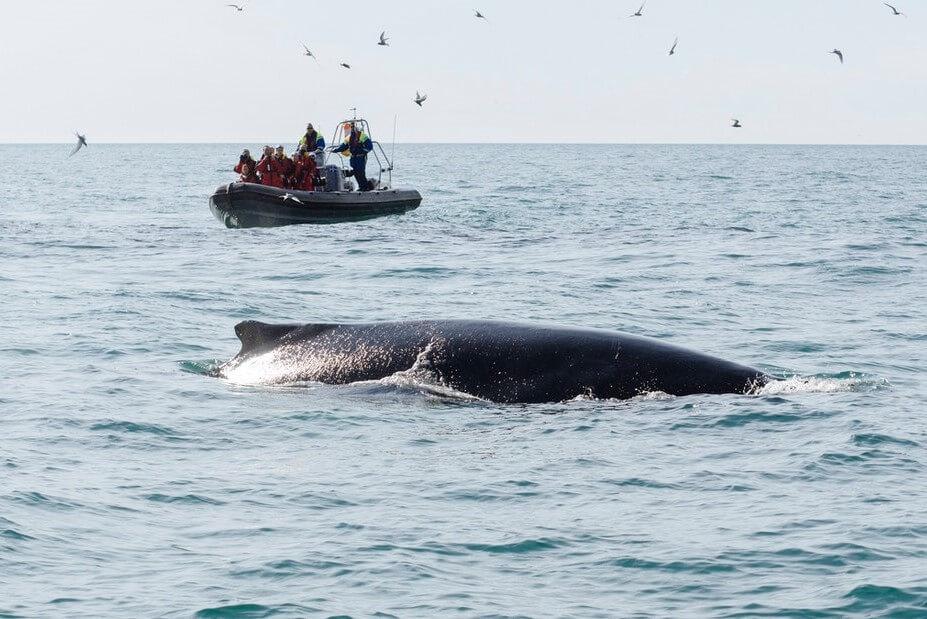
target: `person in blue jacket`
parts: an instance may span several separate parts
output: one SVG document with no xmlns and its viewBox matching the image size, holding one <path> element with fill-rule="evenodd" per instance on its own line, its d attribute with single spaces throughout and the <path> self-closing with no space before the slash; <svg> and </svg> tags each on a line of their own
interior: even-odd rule
<svg viewBox="0 0 927 619">
<path fill-rule="evenodd" d="M 333 152 L 339 153 L 350 152 L 350 165 L 352 169 L 360 191 L 369 191 L 369 186 L 366 173 L 367 154 L 373 150 L 372 140 L 363 131 L 358 129 L 354 123 L 345 124 L 345 140 L 341 145 L 333 149 Z"/>
<path fill-rule="evenodd" d="M 326 144 L 323 136 L 315 130 L 311 123 L 307 125 L 306 133 L 299 139 L 299 146 L 305 146 L 308 152 L 312 153 L 317 150 L 321 150 L 325 148 Z"/>
<path fill-rule="evenodd" d="M 307 151 L 311 154 L 314 153 L 317 161 L 320 167 L 324 162 L 324 150 L 326 146 L 324 138 L 319 132 L 314 129 L 313 125 L 310 122 L 307 126 L 306 133 L 299 139 L 299 147 L 305 146 Z"/>
</svg>

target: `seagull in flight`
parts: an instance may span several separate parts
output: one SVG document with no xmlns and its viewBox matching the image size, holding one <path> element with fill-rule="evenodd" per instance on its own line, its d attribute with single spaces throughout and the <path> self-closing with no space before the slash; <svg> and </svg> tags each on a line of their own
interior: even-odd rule
<svg viewBox="0 0 927 619">
<path fill-rule="evenodd" d="M 730 125 L 734 128 L 742 128 L 742 125 L 740 120 L 735 118 L 733 119 L 732 120 L 732 125 Z"/>
<path fill-rule="evenodd" d="M 636 12 L 629 16 L 629 18 L 634 17 L 642 17 L 643 15 L 643 11 L 646 5 L 646 0 L 645 1 Z"/>
<path fill-rule="evenodd" d="M 830 53 L 836 55 L 839 59 L 842 65 L 844 63 L 844 59 L 843 52 L 840 50 L 835 48 L 835 49 L 828 53 Z"/>
<path fill-rule="evenodd" d="M 297 197 L 289 193 L 285 193 L 281 198 L 282 198 L 284 202 L 289 201 L 293 201 L 299 204 L 304 204 Z"/>
<path fill-rule="evenodd" d="M 892 10 L 894 16 L 904 16 L 905 14 L 892 5 L 886 2 L 883 2 L 883 4 Z"/>
<path fill-rule="evenodd" d="M 351 69 L 351 65 L 347 63 L 342 62 L 341 64 L 340 62 L 340 66 L 347 69 Z"/>
<path fill-rule="evenodd" d="M 669 51 L 669 56 L 675 55 L 675 51 L 679 41 L 677 36 L 670 50 Z"/>
<path fill-rule="evenodd" d="M 383 31 L 380 36 L 380 38 L 378 44 L 380 46 L 389 46 L 389 38 L 386 37 L 386 33 L 387 32 Z"/>
<path fill-rule="evenodd" d="M 71 152 L 69 156 L 73 156 L 75 154 L 83 147 L 89 146 L 88 145 L 86 140 L 86 136 L 75 132 L 75 136 L 77 137 L 78 141 L 76 145 Z"/>
<path fill-rule="evenodd" d="M 420 107 L 422 107 L 422 103 L 426 100 L 427 100 L 427 94 L 423 95 L 421 95 L 417 90 L 416 95 L 414 102 Z"/>
<path fill-rule="evenodd" d="M 304 49 L 304 55 L 310 57 L 314 58 L 318 63 L 318 60 L 313 53 L 304 42 L 302 45 Z"/>
<path fill-rule="evenodd" d="M 486 17 L 478 10 L 475 10 L 475 17 L 481 19 L 487 20 L 488 21 Z"/>
<path fill-rule="evenodd" d="M 244 4 L 240 5 L 233 4 L 229 4 L 226 6 L 234 8 L 238 11 L 236 12 L 241 12 L 243 11 L 245 6 Z"/>
</svg>

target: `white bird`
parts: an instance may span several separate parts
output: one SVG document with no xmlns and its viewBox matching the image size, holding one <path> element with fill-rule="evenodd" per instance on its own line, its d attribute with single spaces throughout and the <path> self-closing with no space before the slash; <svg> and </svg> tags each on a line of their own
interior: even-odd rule
<svg viewBox="0 0 927 619">
<path fill-rule="evenodd" d="M 644 2 L 636 12 L 629 16 L 629 18 L 632 17 L 642 17 L 643 15 L 643 11 L 646 5 L 646 0 Z"/>
<path fill-rule="evenodd" d="M 243 11 L 245 6 L 244 4 L 240 5 L 233 4 L 229 4 L 226 6 L 234 8 L 239 12 Z"/>
<path fill-rule="evenodd" d="M 883 2 L 884 5 L 888 7 L 892 10 L 894 16 L 904 16 L 905 14 L 901 12 L 895 7 L 887 2 Z"/>
<path fill-rule="evenodd" d="M 417 90 L 416 95 L 414 102 L 420 107 L 422 107 L 422 103 L 427 100 L 427 94 L 425 95 L 421 95 Z"/>
<path fill-rule="evenodd" d="M 297 197 L 289 193 L 285 193 L 281 198 L 282 198 L 284 202 L 289 201 L 293 201 L 300 204 L 304 204 Z"/>
<path fill-rule="evenodd" d="M 385 37 L 386 33 L 387 32 L 383 31 L 380 36 L 380 39 L 378 43 L 379 46 L 389 46 L 389 38 Z"/>
<path fill-rule="evenodd" d="M 669 52 L 669 56 L 675 55 L 675 51 L 678 44 L 678 38 L 677 36 Z"/>
<path fill-rule="evenodd" d="M 732 120 L 732 125 L 730 125 L 734 128 L 742 128 L 742 126 L 741 121 L 735 118 L 733 119 Z"/>
<path fill-rule="evenodd" d="M 69 156 L 73 156 L 75 154 L 83 147 L 88 146 L 85 136 L 75 132 L 75 136 L 77 137 L 78 141 L 76 145 L 71 152 Z"/>
<path fill-rule="evenodd" d="M 842 65 L 844 62 L 844 58 L 843 54 L 841 50 L 835 48 L 835 49 L 830 52 L 831 54 L 835 54 L 839 59 Z"/>
<path fill-rule="evenodd" d="M 302 44 L 304 51 L 304 55 L 310 57 L 314 58 L 318 63 L 318 60 L 312 52 L 305 43 L 302 43 Z"/>
</svg>

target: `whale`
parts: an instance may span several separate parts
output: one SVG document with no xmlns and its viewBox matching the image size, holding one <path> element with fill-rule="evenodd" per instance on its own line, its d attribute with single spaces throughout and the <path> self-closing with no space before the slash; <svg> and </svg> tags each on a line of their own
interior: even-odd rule
<svg viewBox="0 0 927 619">
<path fill-rule="evenodd" d="M 242 347 L 237 355 L 216 369 L 214 375 L 235 384 L 259 386 L 317 383 L 337 385 L 379 380 L 410 372 L 439 387 L 496 403 L 551 403 L 578 399 L 625 399 L 656 392 L 677 396 L 700 394 L 751 394 L 771 379 L 757 369 L 653 339 L 604 329 L 479 320 L 435 320 L 350 324 L 328 323 L 294 324 L 270 324 L 254 321 L 241 322 L 234 328 Z"/>
</svg>

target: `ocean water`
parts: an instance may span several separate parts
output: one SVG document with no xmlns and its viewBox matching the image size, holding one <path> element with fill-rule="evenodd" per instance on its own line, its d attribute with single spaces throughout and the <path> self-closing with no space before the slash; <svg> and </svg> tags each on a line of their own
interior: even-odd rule
<svg viewBox="0 0 927 619">
<path fill-rule="evenodd" d="M 68 146 L 0 146 L 0 223 L 0 617 L 530 616 L 535 617 L 927 617 L 927 387 L 924 380 L 927 342 L 927 147 L 401 145 L 397 151 L 397 183 L 417 187 L 426 198 L 417 212 L 359 223 L 249 230 L 226 230 L 208 211 L 207 196 L 234 176 L 228 170 L 244 145 L 92 145 L 71 159 Z M 439 392 L 407 379 L 348 386 L 241 387 L 202 374 L 239 349 L 232 327 L 245 318 L 272 322 L 361 321 L 454 317 L 537 321 L 617 329 L 655 337 L 765 369 L 782 378 L 756 395 L 670 397 L 653 393 L 628 401 L 576 401 L 545 405 L 497 405 Z"/>
</svg>

